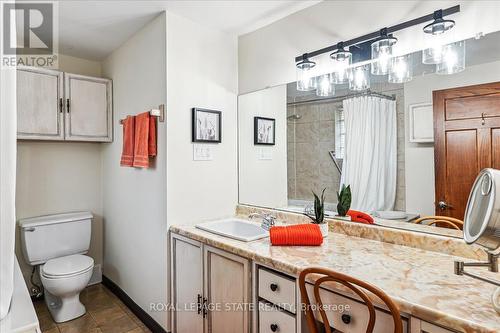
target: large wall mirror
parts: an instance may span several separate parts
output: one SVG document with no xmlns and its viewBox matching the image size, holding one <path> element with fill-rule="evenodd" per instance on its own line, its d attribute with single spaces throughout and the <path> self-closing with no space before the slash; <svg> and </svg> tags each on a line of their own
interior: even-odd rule
<svg viewBox="0 0 500 333">
<path fill-rule="evenodd" d="M 332 83 L 332 78 L 317 78 L 317 90 L 299 91 L 295 82 L 250 93 L 239 96 L 239 202 L 243 204 L 302 213 L 313 200 L 313 191 L 319 193 L 325 187 L 327 216 L 336 217 L 337 193 L 342 184 L 350 184 L 352 192 L 352 208 L 376 216 L 375 224 L 385 227 L 403 228 L 413 225 L 419 217 L 434 216 L 445 216 L 463 220 L 464 210 L 473 181 L 481 169 L 487 167 L 500 168 L 500 32 L 465 41 L 465 68 L 447 69 L 454 73 L 442 73 L 446 70 L 439 66 L 422 64 L 422 51 L 406 56 L 404 67 L 396 61 L 391 62 L 394 67 L 392 77 L 371 74 L 369 65 L 351 72 L 354 81 L 338 84 Z M 449 224 L 424 221 L 418 231 L 461 237 L 461 231 Z M 448 66 L 460 68 L 460 60 L 449 54 Z M 256 118 L 268 119 L 257 123 Z"/>
</svg>

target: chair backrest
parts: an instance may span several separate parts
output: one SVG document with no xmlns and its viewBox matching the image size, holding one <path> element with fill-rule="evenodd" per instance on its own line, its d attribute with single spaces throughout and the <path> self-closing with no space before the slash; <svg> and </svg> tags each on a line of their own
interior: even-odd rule
<svg viewBox="0 0 500 333">
<path fill-rule="evenodd" d="M 307 275 L 311 274 L 318 275 L 318 279 L 315 280 L 314 285 L 315 308 L 318 309 L 325 328 L 325 333 L 331 333 L 330 324 L 324 309 L 324 306 L 320 296 L 320 286 L 325 282 L 336 282 L 350 289 L 361 298 L 368 309 L 369 313 L 369 321 L 366 329 L 366 333 L 372 333 L 375 325 L 376 318 L 375 307 L 365 291 L 368 291 L 379 298 L 387 307 L 393 317 L 394 325 L 394 333 L 403 333 L 403 326 L 398 307 L 387 294 L 377 287 L 347 275 L 323 268 L 312 267 L 303 270 L 299 276 L 299 285 L 307 323 L 310 333 L 318 333 L 314 313 L 311 308 L 311 304 L 306 287 L 306 281 Z"/>
<path fill-rule="evenodd" d="M 419 218 L 413 223 L 418 224 L 423 224 L 424 221 L 428 225 L 435 225 L 439 227 L 445 227 L 458 230 L 462 230 L 464 222 L 458 219 L 446 216 L 426 216 L 424 217 Z"/>
</svg>

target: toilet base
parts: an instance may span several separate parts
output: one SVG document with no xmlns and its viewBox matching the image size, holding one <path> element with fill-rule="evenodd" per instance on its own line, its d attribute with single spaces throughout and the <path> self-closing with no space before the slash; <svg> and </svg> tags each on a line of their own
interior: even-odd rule
<svg viewBox="0 0 500 333">
<path fill-rule="evenodd" d="M 55 296 L 51 294 L 45 289 L 45 302 L 51 315 L 55 322 L 60 323 L 72 320 L 77 318 L 83 316 L 86 312 L 85 306 L 80 302 L 79 297 L 79 293 L 71 296 L 62 298 Z"/>
</svg>

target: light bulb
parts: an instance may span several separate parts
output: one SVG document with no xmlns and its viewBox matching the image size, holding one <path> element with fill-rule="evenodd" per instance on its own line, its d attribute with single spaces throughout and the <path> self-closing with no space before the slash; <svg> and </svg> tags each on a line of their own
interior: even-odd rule
<svg viewBox="0 0 500 333">
<path fill-rule="evenodd" d="M 343 43 L 339 43 L 337 46 L 337 50 L 330 55 L 333 62 L 334 71 L 331 78 L 332 82 L 336 84 L 342 84 L 347 82 L 348 78 L 348 69 L 352 61 L 352 53 L 346 50 Z"/>
<path fill-rule="evenodd" d="M 316 63 L 312 61 L 308 60 L 306 53 L 301 61 L 296 64 L 297 91 L 308 91 L 316 89 L 316 81 L 313 75 L 312 69 L 315 67 Z"/>
<path fill-rule="evenodd" d="M 413 70 L 411 62 L 411 54 L 406 54 L 408 55 L 398 56 L 391 59 L 391 69 L 389 73 L 388 81 L 392 83 L 402 83 L 407 82 L 411 80 L 413 75 Z"/>
<path fill-rule="evenodd" d="M 318 81 L 316 91 L 316 95 L 319 96 L 329 96 L 334 95 L 334 86 L 331 81 L 330 76 L 329 74 L 325 74 L 318 78 Z"/>
<path fill-rule="evenodd" d="M 380 31 L 381 36 L 371 44 L 371 56 L 372 60 L 376 60 L 371 64 L 371 73 L 375 75 L 386 75 L 389 71 L 390 59 L 392 55 L 392 49 L 393 45 L 397 43 L 397 38 L 387 35 L 387 29 L 383 29 Z"/>
<path fill-rule="evenodd" d="M 465 41 L 461 41 L 449 44 L 448 44 L 443 47 L 442 57 L 442 61 L 436 65 L 436 73 L 441 74 L 452 74 L 460 72 L 465 69 Z"/>
<path fill-rule="evenodd" d="M 365 66 L 359 66 L 352 69 L 350 74 L 349 81 L 349 87 L 351 90 L 360 91 L 365 90 L 370 88 L 370 82 L 368 65 L 363 65 Z"/>
</svg>

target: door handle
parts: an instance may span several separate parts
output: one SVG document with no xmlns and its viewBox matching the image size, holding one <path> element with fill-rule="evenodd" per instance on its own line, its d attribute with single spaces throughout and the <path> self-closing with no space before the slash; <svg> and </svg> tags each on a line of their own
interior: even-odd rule
<svg viewBox="0 0 500 333">
<path fill-rule="evenodd" d="M 453 208 L 454 207 L 444 201 L 439 201 L 437 204 L 438 208 L 441 210 L 445 210 L 449 208 Z"/>
<path fill-rule="evenodd" d="M 203 298 L 203 318 L 206 318 L 208 311 L 207 306 L 208 308 L 207 301 L 208 301 L 207 298 Z"/>
<path fill-rule="evenodd" d="M 70 98 L 66 99 L 66 110 L 68 114 L 70 111 L 70 99 L 68 99 Z"/>
<path fill-rule="evenodd" d="M 60 113 L 63 113 L 63 99 L 61 98 L 59 98 L 59 107 Z"/>
</svg>

